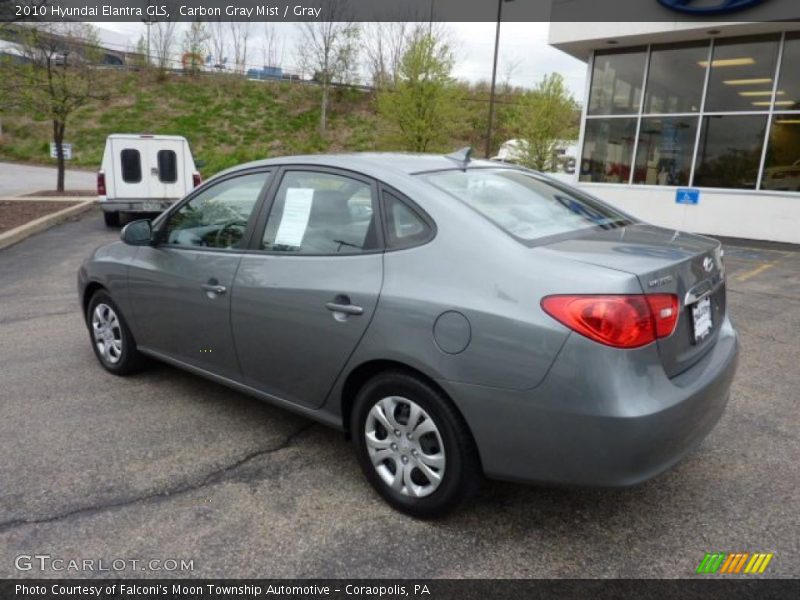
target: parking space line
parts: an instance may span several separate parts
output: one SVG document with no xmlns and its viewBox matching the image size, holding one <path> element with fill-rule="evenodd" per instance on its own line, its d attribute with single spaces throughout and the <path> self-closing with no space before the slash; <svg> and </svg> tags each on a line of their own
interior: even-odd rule
<svg viewBox="0 0 800 600">
<path fill-rule="evenodd" d="M 759 266 L 736 277 L 736 281 L 742 282 L 747 280 L 775 266 L 778 261 L 772 261 L 774 262 L 765 263 Z"/>
</svg>

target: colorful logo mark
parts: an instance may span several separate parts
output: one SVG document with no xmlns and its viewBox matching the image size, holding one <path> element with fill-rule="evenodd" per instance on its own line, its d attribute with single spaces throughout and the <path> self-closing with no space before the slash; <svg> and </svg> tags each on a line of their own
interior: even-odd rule
<svg viewBox="0 0 800 600">
<path fill-rule="evenodd" d="M 762 3 L 765 0 L 720 0 L 714 5 L 709 6 L 709 2 L 695 2 L 695 0 L 657 0 L 663 5 L 669 9 L 684 13 L 696 15 L 719 15 L 739 11 Z"/>
<path fill-rule="evenodd" d="M 717 552 L 715 553 L 706 553 L 703 559 L 697 568 L 695 573 L 702 574 L 749 574 L 764 573 L 774 554 L 770 553 L 727 553 Z"/>
</svg>

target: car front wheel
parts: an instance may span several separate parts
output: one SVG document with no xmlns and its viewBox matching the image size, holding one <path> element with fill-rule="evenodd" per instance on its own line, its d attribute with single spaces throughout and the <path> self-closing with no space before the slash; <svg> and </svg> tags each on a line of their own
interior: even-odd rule
<svg viewBox="0 0 800 600">
<path fill-rule="evenodd" d="M 403 372 L 387 372 L 377 376 L 364 385 L 355 402 L 351 427 L 361 466 L 368 480 L 389 504 L 401 511 L 420 518 L 433 518 L 447 513 L 476 492 L 480 481 L 480 464 L 473 440 L 463 420 L 446 397 L 423 380 Z"/>
<path fill-rule="evenodd" d="M 116 375 L 128 375 L 140 371 L 144 365 L 145 360 L 136 347 L 133 337 L 121 312 L 108 293 L 104 291 L 97 291 L 90 301 L 87 311 L 87 323 L 94 352 L 101 365 L 108 371 Z"/>
</svg>

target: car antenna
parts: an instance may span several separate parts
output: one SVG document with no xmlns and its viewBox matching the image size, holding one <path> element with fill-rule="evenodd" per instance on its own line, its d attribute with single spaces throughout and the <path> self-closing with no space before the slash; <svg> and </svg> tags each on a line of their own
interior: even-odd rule
<svg viewBox="0 0 800 600">
<path fill-rule="evenodd" d="M 445 155 L 445 158 L 452 160 L 459 164 L 460 168 L 465 171 L 471 159 L 472 147 L 465 147 L 450 154 Z"/>
</svg>

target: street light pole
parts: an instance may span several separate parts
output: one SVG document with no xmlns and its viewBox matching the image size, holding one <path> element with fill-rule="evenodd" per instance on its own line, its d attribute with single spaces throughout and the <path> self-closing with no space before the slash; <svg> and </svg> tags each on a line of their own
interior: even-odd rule
<svg viewBox="0 0 800 600">
<path fill-rule="evenodd" d="M 496 77 L 498 59 L 500 28 L 502 17 L 502 6 L 505 1 L 512 1 L 510 0 L 498 0 L 498 6 L 494 52 L 491 85 L 489 104 L 488 127 L 487 129 L 485 153 L 486 158 L 491 157 L 492 141 L 493 125 L 495 105 L 495 99 Z"/>
<path fill-rule="evenodd" d="M 147 31 L 146 46 L 146 65 L 150 67 L 150 45 L 151 27 L 153 23 L 153 19 L 151 15 L 149 9 L 151 5 L 152 0 L 147 0 L 147 17 L 142 19 L 142 21 L 146 27 Z"/>
</svg>

